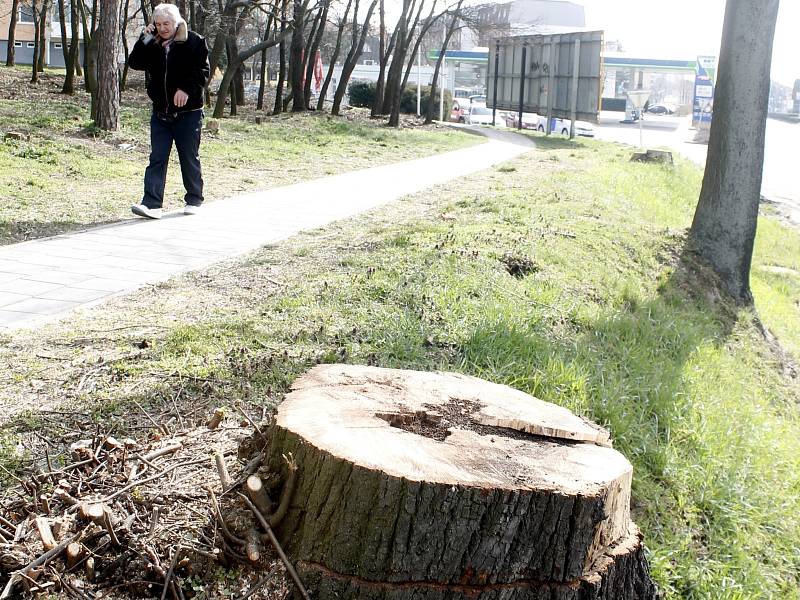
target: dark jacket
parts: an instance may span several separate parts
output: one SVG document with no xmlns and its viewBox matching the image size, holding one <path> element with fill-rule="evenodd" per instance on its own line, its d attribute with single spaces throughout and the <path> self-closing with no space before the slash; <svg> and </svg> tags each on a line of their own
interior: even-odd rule
<svg viewBox="0 0 800 600">
<path fill-rule="evenodd" d="M 129 56 L 128 64 L 131 69 L 148 71 L 149 75 L 147 90 L 155 111 L 172 113 L 196 110 L 204 107 L 204 88 L 209 76 L 208 49 L 204 38 L 194 32 L 188 30 L 185 22 L 178 25 L 175 38 L 167 53 L 157 40 L 145 45 L 141 37 L 135 44 Z M 180 108 L 175 107 L 173 100 L 177 89 L 184 91 L 189 97 L 186 105 Z"/>
</svg>

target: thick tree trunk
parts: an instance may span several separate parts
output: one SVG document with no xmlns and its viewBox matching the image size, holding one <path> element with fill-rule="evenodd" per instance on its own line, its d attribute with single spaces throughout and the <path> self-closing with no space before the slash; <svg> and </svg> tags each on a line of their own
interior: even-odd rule
<svg viewBox="0 0 800 600">
<path fill-rule="evenodd" d="M 32 0 L 31 6 L 33 19 L 34 37 L 35 37 L 32 61 L 32 72 L 31 83 L 39 83 L 39 70 L 38 66 L 39 62 L 39 55 L 42 50 L 41 43 L 39 37 L 41 19 L 39 9 L 39 5 L 37 5 L 37 0 Z"/>
<path fill-rule="evenodd" d="M 70 0 L 70 28 L 71 34 L 70 38 L 69 53 L 66 60 L 65 67 L 66 72 L 64 82 L 62 89 L 62 93 L 70 95 L 74 94 L 75 90 L 75 75 L 79 72 L 80 66 L 80 57 L 79 18 L 78 10 L 76 6 L 76 0 Z"/>
<path fill-rule="evenodd" d="M 39 48 L 37 67 L 39 72 L 44 72 L 45 60 L 47 54 L 48 38 L 48 16 L 49 0 L 43 0 L 41 7 L 41 12 L 39 22 L 39 28 L 37 36 Z"/>
<path fill-rule="evenodd" d="M 292 108 L 292 112 L 301 112 L 307 109 L 304 103 L 303 88 L 304 58 L 303 54 L 304 46 L 304 34 L 305 0 L 293 0 L 293 30 L 290 47 L 290 59 L 289 61 L 291 88 L 293 99 Z"/>
<path fill-rule="evenodd" d="M 103 0 L 100 11 L 99 28 L 97 34 L 97 106 L 95 122 L 99 128 L 108 131 L 117 131 L 119 127 L 119 105 L 120 101 L 119 86 L 118 54 L 119 26 L 118 22 L 119 14 L 118 0 Z"/>
<path fill-rule="evenodd" d="M 12 2 L 7 40 L 7 51 L 6 66 L 15 66 L 15 46 L 14 46 L 19 5 L 19 0 L 12 0 Z"/>
<path fill-rule="evenodd" d="M 286 41 L 281 41 L 278 48 L 279 62 L 278 78 L 276 84 L 276 90 L 275 101 L 273 109 L 273 114 L 280 114 L 283 110 L 283 91 L 285 83 L 286 65 Z M 284 40 L 283 36 L 286 30 L 286 21 L 288 0 L 283 0 L 281 8 L 281 26 L 280 24 L 281 39 Z"/>
<path fill-rule="evenodd" d="M 276 530 L 284 546 L 320 599 L 396 599 L 539 598 L 550 600 L 593 598 L 651 600 L 655 593 L 644 558 L 640 534 L 629 518 L 631 464 L 610 446 L 606 431 L 563 409 L 507 387 L 456 374 L 428 373 L 346 365 L 320 365 L 296 381 L 292 391 L 281 405 L 270 437 L 266 460 L 271 472 L 286 471 L 283 456 L 291 454 L 299 468 L 288 511 Z"/>
<path fill-rule="evenodd" d="M 779 0 L 729 0 L 726 9 L 706 168 L 701 193 L 690 231 L 690 240 L 693 248 L 711 264 L 734 299 L 745 304 L 752 304 L 749 277 L 756 230 L 763 168 L 765 132 L 768 104 L 772 50 Z"/>
<path fill-rule="evenodd" d="M 77 11 L 75 5 L 75 0 L 71 0 L 69 4 L 70 16 L 70 37 L 69 44 L 63 43 L 65 67 L 65 77 L 61 92 L 68 95 L 74 94 L 75 63 L 77 54 L 78 34 Z M 64 0 L 59 0 L 59 4 L 62 20 L 66 20 L 65 12 L 67 7 Z M 66 23 L 64 23 L 62 34 L 62 38 L 66 36 Z"/>
<path fill-rule="evenodd" d="M 420 0 L 414 20 L 410 24 L 411 13 L 414 9 L 416 0 L 411 0 L 407 10 L 404 6 L 405 17 L 401 23 L 401 31 L 396 52 L 391 65 L 387 82 L 386 96 L 384 100 L 384 113 L 390 113 L 389 124 L 395 126 L 399 125 L 399 107 L 403 90 L 402 83 L 405 61 L 417 25 L 424 5 L 424 0 Z"/>
<path fill-rule="evenodd" d="M 385 72 L 388 61 L 388 57 L 391 52 L 393 44 L 398 32 L 396 28 L 391 37 L 391 41 L 387 49 L 386 38 L 385 11 L 384 0 L 380 0 L 379 11 L 379 71 L 376 83 L 375 95 L 371 109 L 371 117 L 377 117 L 382 115 L 385 81 Z"/>
<path fill-rule="evenodd" d="M 410 0 L 403 0 L 403 12 L 397 24 L 398 29 L 397 40 L 388 73 L 386 75 L 386 86 L 384 90 L 383 103 L 383 115 L 391 113 L 394 104 L 395 96 L 401 94 L 398 90 L 403 71 L 403 66 L 406 61 L 406 47 L 405 47 L 408 22 L 407 16 L 410 4 Z"/>
</svg>

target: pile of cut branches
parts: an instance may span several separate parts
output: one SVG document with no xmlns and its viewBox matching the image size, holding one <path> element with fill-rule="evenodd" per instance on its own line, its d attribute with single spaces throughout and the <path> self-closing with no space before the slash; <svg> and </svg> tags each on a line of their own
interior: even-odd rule
<svg viewBox="0 0 800 600">
<path fill-rule="evenodd" d="M 16 484 L 0 501 L 0 600 L 53 593 L 72 598 L 148 597 L 173 598 L 286 598 L 289 587 L 285 568 L 296 579 L 296 575 L 282 552 L 270 526 L 277 524 L 288 505 L 294 481 L 294 465 L 287 456 L 288 482 L 260 466 L 266 437 L 252 420 L 229 424 L 218 409 L 206 425 L 156 437 L 147 443 L 101 434 L 69 444 L 69 464 L 57 468 L 45 451 L 47 468 L 34 473 L 15 474 Z M 283 487 L 281 503 L 270 500 Z M 235 571 L 229 570 L 240 563 L 246 568 Z M 228 473 L 229 469 L 238 476 L 234 481 Z"/>
</svg>

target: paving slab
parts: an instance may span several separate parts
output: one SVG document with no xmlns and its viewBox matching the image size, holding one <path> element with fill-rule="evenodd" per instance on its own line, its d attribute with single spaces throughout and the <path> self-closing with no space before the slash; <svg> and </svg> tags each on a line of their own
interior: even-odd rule
<svg viewBox="0 0 800 600">
<path fill-rule="evenodd" d="M 63 317 L 76 309 L 86 309 L 108 298 L 240 255 L 287 238 L 301 231 L 314 229 L 383 205 L 399 198 L 480 171 L 534 149 L 531 139 L 509 132 L 483 129 L 478 132 L 489 139 L 483 144 L 424 158 L 350 172 L 273 189 L 245 194 L 204 205 L 198 215 L 186 216 L 179 212 L 165 214 L 161 220 L 136 219 L 79 232 L 0 247 L 0 331 L 34 326 Z"/>
</svg>

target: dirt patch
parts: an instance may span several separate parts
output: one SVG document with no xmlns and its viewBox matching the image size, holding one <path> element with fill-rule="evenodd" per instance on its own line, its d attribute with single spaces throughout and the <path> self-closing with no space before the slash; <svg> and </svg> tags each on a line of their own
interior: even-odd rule
<svg viewBox="0 0 800 600">
<path fill-rule="evenodd" d="M 514 277 L 518 278 L 522 278 L 529 274 L 537 272 L 540 268 L 534 260 L 528 256 L 509 253 L 505 253 L 499 261 L 505 266 L 508 273 Z"/>
<path fill-rule="evenodd" d="M 236 538 L 225 537 L 232 530 L 239 533 L 257 526 L 255 516 L 244 507 L 234 493 L 225 494 L 211 453 L 217 454 L 235 478 L 256 472 L 259 462 L 240 463 L 236 460 L 238 444 L 250 434 L 249 419 L 243 425 L 229 419 L 214 429 L 194 423 L 199 419 L 178 414 L 184 427 L 173 433 L 162 417 L 159 432 L 142 441 L 103 434 L 69 443 L 69 464 L 58 466 L 49 463 L 46 472 L 20 473 L 18 494 L 6 496 L 0 504 L 0 529 L 5 543 L 0 544 L 0 586 L 13 591 L 13 598 L 50 592 L 69 597 L 113 593 L 113 597 L 160 597 L 166 584 L 169 597 L 192 595 L 202 588 L 211 597 L 239 596 L 253 590 L 252 598 L 286 598 L 289 591 L 282 564 L 268 546 L 262 549 L 257 568 L 270 573 L 270 580 L 262 581 L 253 573 L 243 573 L 234 580 L 208 578 L 218 566 L 233 567 L 242 557 Z M 59 556 L 38 568 L 28 567 L 54 546 Z M 154 423 L 161 415 L 149 415 Z"/>
</svg>

